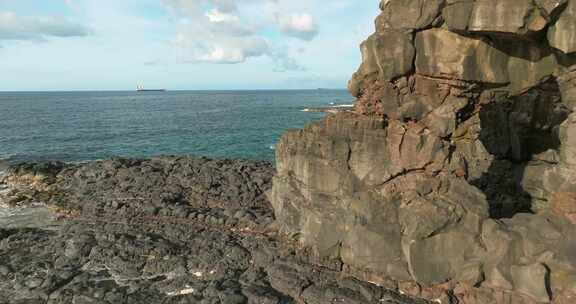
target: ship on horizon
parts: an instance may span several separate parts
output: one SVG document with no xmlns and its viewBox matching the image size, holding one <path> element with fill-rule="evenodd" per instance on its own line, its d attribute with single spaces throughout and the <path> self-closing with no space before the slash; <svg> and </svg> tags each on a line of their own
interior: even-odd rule
<svg viewBox="0 0 576 304">
<path fill-rule="evenodd" d="M 147 89 L 142 86 L 143 85 L 138 85 L 136 91 L 139 92 L 164 92 L 167 90 L 165 89 Z"/>
</svg>

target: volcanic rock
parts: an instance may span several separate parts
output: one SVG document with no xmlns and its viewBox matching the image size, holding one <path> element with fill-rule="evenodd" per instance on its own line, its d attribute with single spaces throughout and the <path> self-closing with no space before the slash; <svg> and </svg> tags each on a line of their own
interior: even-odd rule
<svg viewBox="0 0 576 304">
<path fill-rule="evenodd" d="M 362 282 L 350 284 L 355 280 L 345 273 L 317 266 L 309 255 L 295 251 L 292 240 L 278 236 L 273 224 L 273 211 L 265 193 L 270 190 L 274 168 L 268 162 L 219 160 L 187 157 L 159 157 L 145 160 L 117 159 L 76 164 L 23 164 L 12 166 L 3 180 L 15 195 L 23 191 L 31 196 L 16 208 L 26 208 L 30 202 L 41 202 L 60 218 L 58 229 L 28 228 L 0 229 L 0 303 L 210 303 L 229 304 L 332 303 L 336 302 L 359 303 L 424 304 L 428 302 L 409 297 L 370 283 Z"/>
<path fill-rule="evenodd" d="M 575 214 L 576 180 L 576 122 L 573 110 L 576 103 L 576 54 L 574 48 L 575 0 L 536 1 L 528 0 L 472 0 L 452 1 L 382 0 L 374 32 L 361 46 L 363 62 L 348 84 L 350 92 L 357 98 L 355 112 L 332 115 L 301 130 L 286 132 L 277 146 L 277 171 L 270 196 L 281 233 L 294 238 L 323 265 L 342 264 L 343 269 L 361 279 L 407 287 L 405 291 L 431 300 L 455 303 L 562 303 L 576 296 Z"/>
</svg>

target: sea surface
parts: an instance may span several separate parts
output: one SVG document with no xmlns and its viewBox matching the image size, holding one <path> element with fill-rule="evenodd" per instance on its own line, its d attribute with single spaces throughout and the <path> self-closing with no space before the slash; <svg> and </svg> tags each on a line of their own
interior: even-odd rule
<svg viewBox="0 0 576 304">
<path fill-rule="evenodd" d="M 293 90 L 287 91 L 179 91 L 157 92 L 0 92 L 0 160 L 9 162 L 57 160 L 62 161 L 82 161 L 118 157 L 148 157 L 156 155 L 176 155 L 185 154 L 218 158 L 235 158 L 273 160 L 275 144 L 286 129 L 303 127 L 308 123 L 323 117 L 325 113 L 305 112 L 304 108 L 346 104 L 351 104 L 353 99 L 345 90 Z"/>
</svg>

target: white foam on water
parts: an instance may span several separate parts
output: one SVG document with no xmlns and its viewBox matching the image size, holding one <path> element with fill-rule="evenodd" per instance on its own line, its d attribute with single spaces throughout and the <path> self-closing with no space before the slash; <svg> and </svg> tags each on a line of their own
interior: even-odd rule
<svg viewBox="0 0 576 304">
<path fill-rule="evenodd" d="M 352 104 L 343 104 L 339 105 L 333 105 L 332 108 L 352 108 L 356 105 Z"/>
</svg>

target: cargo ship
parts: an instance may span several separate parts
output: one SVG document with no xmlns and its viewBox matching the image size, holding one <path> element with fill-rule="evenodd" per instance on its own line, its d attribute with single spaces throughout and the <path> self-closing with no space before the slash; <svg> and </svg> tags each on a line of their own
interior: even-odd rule
<svg viewBox="0 0 576 304">
<path fill-rule="evenodd" d="M 143 86 L 139 85 L 137 87 L 137 92 L 164 92 L 167 90 L 165 89 L 145 89 Z"/>
</svg>

